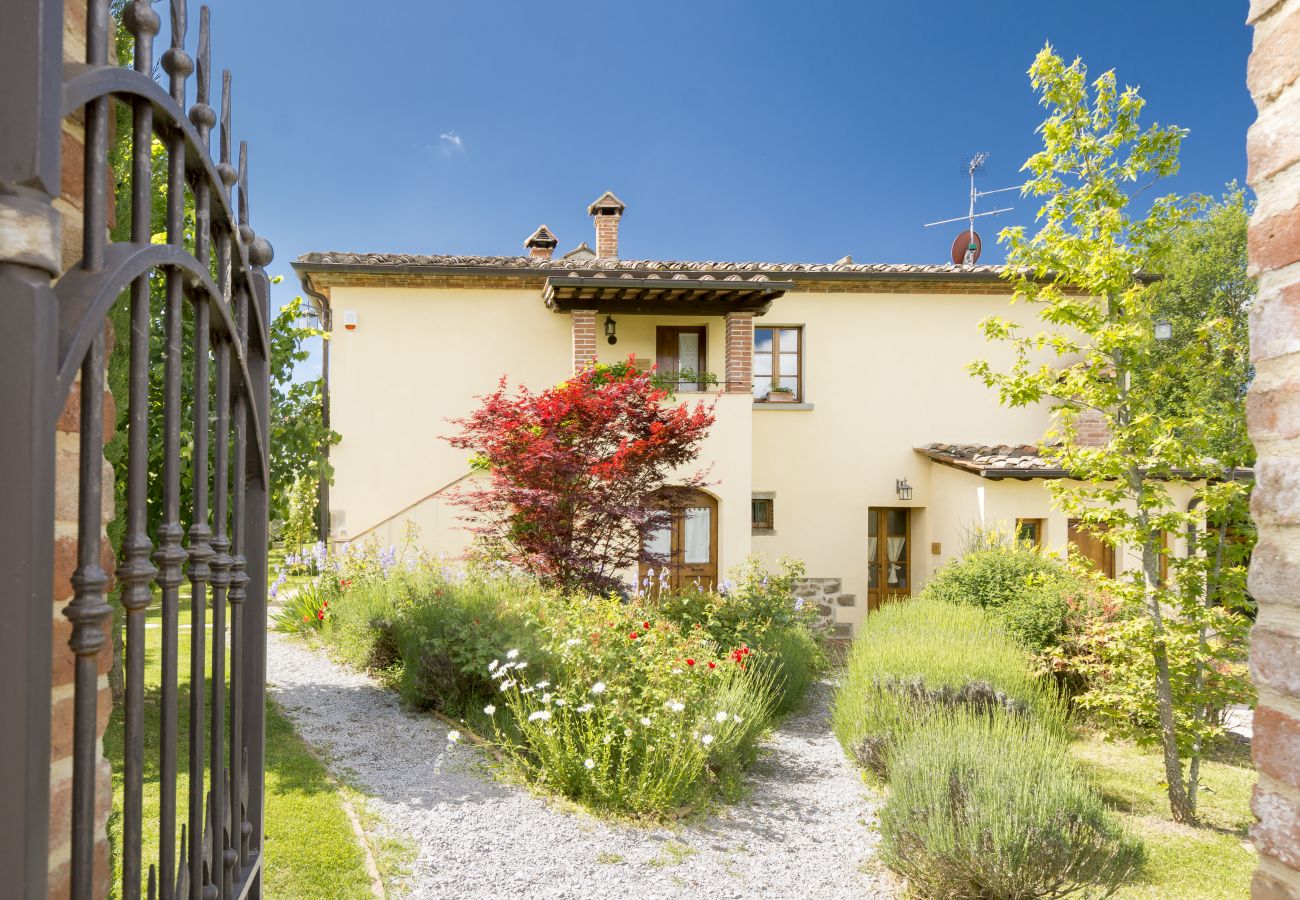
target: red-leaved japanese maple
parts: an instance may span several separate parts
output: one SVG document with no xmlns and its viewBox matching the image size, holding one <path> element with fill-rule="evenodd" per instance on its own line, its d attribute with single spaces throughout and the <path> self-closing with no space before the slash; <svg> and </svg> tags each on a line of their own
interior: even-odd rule
<svg viewBox="0 0 1300 900">
<path fill-rule="evenodd" d="M 475 553 L 491 559 L 502 559 L 565 589 L 603 592 L 620 589 L 619 572 L 639 562 L 643 537 L 667 523 L 667 513 L 655 503 L 655 493 L 664 487 L 670 474 L 694 460 L 714 418 L 712 406 L 666 403 L 667 392 L 652 385 L 651 376 L 627 363 L 590 366 L 568 380 L 536 394 L 523 386 L 508 394 L 506 379 L 467 418 L 452 420 L 461 431 L 448 439 L 452 446 L 473 452 L 474 465 L 486 474 L 486 481 L 453 493 L 452 501 L 471 511 L 467 520 L 476 537 Z M 704 475 L 697 473 L 675 483 L 699 487 Z"/>
</svg>

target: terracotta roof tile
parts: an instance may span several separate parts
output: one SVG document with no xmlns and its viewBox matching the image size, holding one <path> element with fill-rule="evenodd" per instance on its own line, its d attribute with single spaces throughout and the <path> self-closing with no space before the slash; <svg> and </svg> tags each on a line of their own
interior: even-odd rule
<svg viewBox="0 0 1300 900">
<path fill-rule="evenodd" d="M 480 256 L 329 252 L 306 252 L 296 260 L 300 266 L 329 265 L 388 267 L 417 267 L 421 266 L 530 269 L 550 272 L 579 271 L 647 272 L 750 273 L 838 273 L 872 275 L 901 275 L 998 276 L 1005 267 L 997 265 L 960 266 L 949 264 L 904 264 L 804 263 L 634 260 L 602 258 L 543 259 L 524 256 Z"/>
</svg>

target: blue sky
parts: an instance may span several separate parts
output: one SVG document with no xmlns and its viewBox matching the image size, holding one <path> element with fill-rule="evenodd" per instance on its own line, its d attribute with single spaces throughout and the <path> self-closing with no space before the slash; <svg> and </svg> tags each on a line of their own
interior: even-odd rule
<svg viewBox="0 0 1300 900">
<path fill-rule="evenodd" d="M 299 291 L 287 263 L 308 249 L 513 255 L 538 223 L 551 225 L 564 251 L 593 236 L 585 205 L 609 188 L 626 202 L 620 254 L 628 258 L 798 261 L 943 262 L 959 226 L 924 229 L 922 224 L 965 212 L 964 156 L 989 151 L 985 189 L 1019 184 L 1018 167 L 1037 146 L 1033 128 L 1043 119 L 1024 72 L 1044 42 L 1143 89 L 1149 121 L 1189 127 L 1181 174 L 1167 186 L 1178 191 L 1216 191 L 1245 172 L 1244 136 L 1255 112 L 1244 83 L 1250 39 L 1245 0 L 1050 0 L 791 2 L 704 0 L 648 3 L 419 2 L 358 3 L 228 0 L 213 9 L 214 65 L 235 70 L 235 133 L 251 143 L 253 225 L 276 246 L 277 305 Z M 992 236 L 1002 225 L 1031 221 L 1033 209 L 1010 193 L 996 205 L 1017 205 L 1015 213 L 983 220 L 987 263 L 1001 260 Z"/>
</svg>

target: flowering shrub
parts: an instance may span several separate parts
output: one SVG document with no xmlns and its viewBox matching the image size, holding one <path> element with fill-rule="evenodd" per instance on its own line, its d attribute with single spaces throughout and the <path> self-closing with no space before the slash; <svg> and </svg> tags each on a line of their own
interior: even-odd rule
<svg viewBox="0 0 1300 900">
<path fill-rule="evenodd" d="M 412 706 L 440 710 L 494 741 L 514 768 L 528 780 L 597 809 L 641 816 L 664 815 L 713 793 L 731 794 L 777 709 L 795 703 L 819 662 L 820 652 L 788 587 L 789 574 L 771 574 L 751 565 L 726 595 L 701 590 L 660 606 L 643 594 L 629 599 L 566 595 L 505 564 L 460 566 L 414 557 L 384 568 L 376 547 L 327 564 L 317 583 L 331 607 L 321 634 L 338 658 L 387 676 Z"/>
</svg>

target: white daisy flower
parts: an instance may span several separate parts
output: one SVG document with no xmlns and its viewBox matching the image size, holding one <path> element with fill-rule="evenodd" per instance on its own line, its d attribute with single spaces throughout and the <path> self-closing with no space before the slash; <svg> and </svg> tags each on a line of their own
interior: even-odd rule
<svg viewBox="0 0 1300 900">
<path fill-rule="evenodd" d="M 710 745 L 714 740 L 713 735 L 709 734 L 704 734 L 700 739 L 702 744 L 706 746 Z"/>
<path fill-rule="evenodd" d="M 543 681 L 536 683 L 535 688 L 540 690 L 550 686 L 549 685 L 549 681 Z"/>
<path fill-rule="evenodd" d="M 672 712 L 682 712 L 685 708 L 684 704 L 676 700 L 670 700 L 665 703 L 665 707 Z"/>
<path fill-rule="evenodd" d="M 458 730 L 450 730 L 447 735 L 447 740 L 449 744 L 453 744 L 459 741 L 461 734 Z"/>
<path fill-rule="evenodd" d="M 566 646 L 575 646 L 581 643 L 581 640 L 576 638 L 572 638 L 566 641 Z"/>
<path fill-rule="evenodd" d="M 725 711 L 719 710 L 715 715 L 715 722 L 722 723 L 726 722 L 730 715 Z"/>
<path fill-rule="evenodd" d="M 552 694 L 548 692 L 544 693 L 541 699 L 544 704 L 549 704 L 552 699 Z"/>
<path fill-rule="evenodd" d="M 547 710 L 538 710 L 529 714 L 528 719 L 530 721 L 539 721 L 537 720 L 545 721 L 551 719 L 551 712 Z"/>
<path fill-rule="evenodd" d="M 501 683 L 500 687 L 500 691 L 504 692 L 514 685 L 514 681 L 510 679 L 506 679 Z"/>
<path fill-rule="evenodd" d="M 488 665 L 488 670 L 493 673 L 500 664 L 500 660 L 495 659 Z"/>
<path fill-rule="evenodd" d="M 624 737 L 631 737 L 633 733 L 632 729 L 628 728 L 624 728 Z"/>
<path fill-rule="evenodd" d="M 584 762 L 585 768 L 589 770 L 594 769 L 595 763 L 593 759 L 587 758 Z"/>
<path fill-rule="evenodd" d="M 742 722 L 742 718 L 740 716 L 733 714 L 732 718 L 735 723 L 739 724 Z"/>
<path fill-rule="evenodd" d="M 562 707 L 566 705 L 566 701 L 562 698 L 558 698 L 554 701 L 557 706 Z"/>
<path fill-rule="evenodd" d="M 586 703 L 576 708 L 579 713 L 586 713 L 593 709 L 593 704 L 589 703 Z"/>
<path fill-rule="evenodd" d="M 603 743 L 607 745 L 612 741 L 613 735 L 611 734 L 606 734 L 603 739 Z"/>
<path fill-rule="evenodd" d="M 517 657 L 519 653 L 519 649 L 510 649 L 506 655 L 508 659 L 513 659 Z"/>
<path fill-rule="evenodd" d="M 517 670 L 521 670 L 527 668 L 528 663 L 525 661 L 515 662 L 514 666 Z"/>
<path fill-rule="evenodd" d="M 489 704 L 483 708 L 484 713 L 490 716 L 494 715 L 496 708 L 494 704 Z"/>
<path fill-rule="evenodd" d="M 606 690 L 606 686 L 604 682 L 600 682 L 598 681 L 591 687 L 590 692 L 596 695 L 602 694 Z"/>
<path fill-rule="evenodd" d="M 649 727 L 651 724 L 651 719 L 647 717 L 641 717 L 640 722 L 641 726 Z"/>
</svg>

